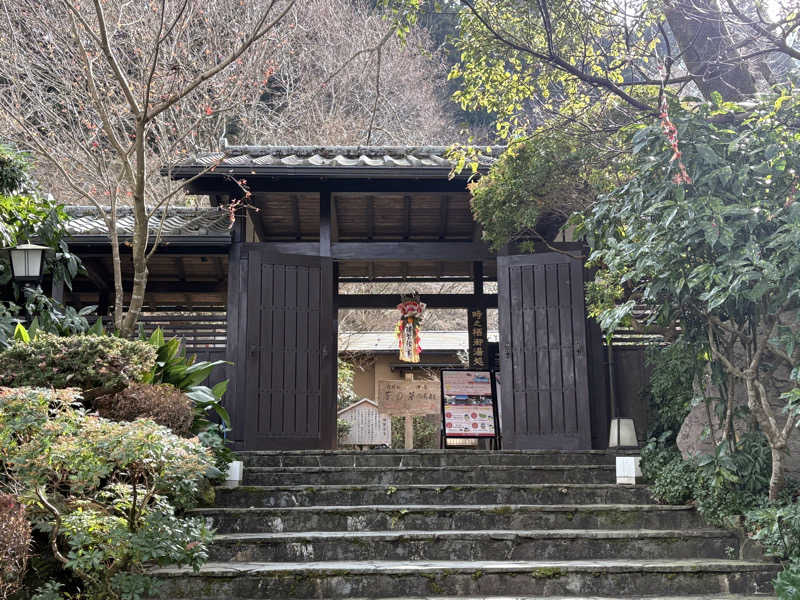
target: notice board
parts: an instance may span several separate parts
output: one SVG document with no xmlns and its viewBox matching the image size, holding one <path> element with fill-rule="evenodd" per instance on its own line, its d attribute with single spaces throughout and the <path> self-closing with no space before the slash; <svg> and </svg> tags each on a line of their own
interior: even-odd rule
<svg viewBox="0 0 800 600">
<path fill-rule="evenodd" d="M 427 380 L 379 380 L 378 385 L 378 407 L 381 413 L 394 416 L 421 416 L 438 413 L 440 406 L 440 386 L 439 382 Z"/>
<path fill-rule="evenodd" d="M 499 448 L 500 434 L 496 397 L 496 385 L 493 372 L 486 370 L 448 370 L 441 370 L 442 418 L 442 438 L 444 443 L 446 438 L 494 438 Z"/>
</svg>

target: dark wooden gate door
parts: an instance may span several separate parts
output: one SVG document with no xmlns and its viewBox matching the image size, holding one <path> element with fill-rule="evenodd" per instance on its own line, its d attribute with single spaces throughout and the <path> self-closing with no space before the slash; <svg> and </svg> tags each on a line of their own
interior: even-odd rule
<svg viewBox="0 0 800 600">
<path fill-rule="evenodd" d="M 591 441 L 584 305 L 583 265 L 581 261 L 559 253 L 543 253 L 532 255 L 498 257 L 498 294 L 500 325 L 501 368 L 501 427 L 504 447 L 523 449 L 591 449 Z"/>
<path fill-rule="evenodd" d="M 246 318 L 240 320 L 240 340 L 244 341 L 245 351 L 244 387 L 244 448 L 249 449 L 304 449 L 333 448 L 335 444 L 336 420 L 336 341 L 334 327 L 332 262 L 330 258 L 269 253 L 256 244 L 242 248 L 247 255 L 246 294 Z"/>
</svg>

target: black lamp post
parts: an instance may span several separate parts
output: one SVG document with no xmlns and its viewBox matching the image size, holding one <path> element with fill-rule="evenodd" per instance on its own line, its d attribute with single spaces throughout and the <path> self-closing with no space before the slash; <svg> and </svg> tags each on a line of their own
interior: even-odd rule
<svg viewBox="0 0 800 600">
<path fill-rule="evenodd" d="M 45 246 L 28 243 L 17 246 L 8 250 L 10 256 L 11 272 L 13 280 L 24 287 L 33 286 L 40 282 L 43 274 L 44 254 L 49 248 Z"/>
</svg>

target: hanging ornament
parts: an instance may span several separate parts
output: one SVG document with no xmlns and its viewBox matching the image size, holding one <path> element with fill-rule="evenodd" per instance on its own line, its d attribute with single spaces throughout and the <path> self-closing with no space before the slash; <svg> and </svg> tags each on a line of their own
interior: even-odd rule
<svg viewBox="0 0 800 600">
<path fill-rule="evenodd" d="M 395 331 L 398 340 L 399 350 L 399 359 L 404 362 L 419 363 L 422 349 L 420 343 L 420 324 L 426 305 L 419 301 L 418 295 L 403 297 L 401 302 L 397 307 L 400 312 L 400 319 L 397 323 Z"/>
</svg>

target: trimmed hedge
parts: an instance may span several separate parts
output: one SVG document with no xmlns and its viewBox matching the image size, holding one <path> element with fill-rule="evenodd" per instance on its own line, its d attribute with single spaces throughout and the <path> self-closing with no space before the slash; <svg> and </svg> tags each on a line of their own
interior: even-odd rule
<svg viewBox="0 0 800 600">
<path fill-rule="evenodd" d="M 95 401 L 95 407 L 101 417 L 116 421 L 133 421 L 139 418 L 147 418 L 170 429 L 176 434 L 183 437 L 191 437 L 191 429 L 194 418 L 194 412 L 191 400 L 177 388 L 169 384 L 154 385 L 150 384 L 134 384 L 114 394 L 102 396 Z"/>
<path fill-rule="evenodd" d="M 119 390 L 142 379 L 155 365 L 156 350 L 146 342 L 128 340 L 116 337 L 88 335 L 62 337 L 41 333 L 28 343 L 17 343 L 0 353 L 0 386 L 17 387 L 80 388 L 87 399 L 101 394 Z"/>
</svg>

